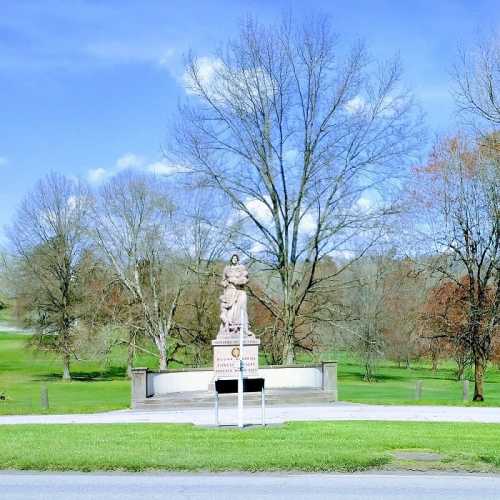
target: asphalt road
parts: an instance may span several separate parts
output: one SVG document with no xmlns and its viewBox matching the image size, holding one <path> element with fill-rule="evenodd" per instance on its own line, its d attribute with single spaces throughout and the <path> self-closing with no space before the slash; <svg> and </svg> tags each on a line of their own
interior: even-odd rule
<svg viewBox="0 0 500 500">
<path fill-rule="evenodd" d="M 231 500 L 238 499 L 341 499 L 345 500 L 358 499 L 451 500 L 474 499 L 488 500 L 500 498 L 500 475 L 452 474 L 367 473 L 363 474 L 172 474 L 167 473 L 149 474 L 63 473 L 41 473 L 1 472 L 0 477 L 0 500 L 119 500 L 146 499 L 150 500 L 203 499 Z"/>
</svg>

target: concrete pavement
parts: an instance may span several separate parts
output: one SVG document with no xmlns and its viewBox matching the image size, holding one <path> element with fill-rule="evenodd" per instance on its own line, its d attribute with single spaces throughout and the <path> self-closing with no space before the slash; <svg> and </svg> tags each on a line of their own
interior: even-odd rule
<svg viewBox="0 0 500 500">
<path fill-rule="evenodd" d="M 390 421 L 456 422 L 500 423 L 500 408 L 485 407 L 411 406 L 392 406 L 359 404 L 338 402 L 329 405 L 317 406 L 296 406 L 270 407 L 266 409 L 266 422 L 270 424 L 278 424 L 289 421 L 318 421 L 367 420 Z M 203 409 L 182 409 L 171 411 L 162 410 L 148 411 L 126 410 L 89 414 L 39 415 L 22 415 L 0 416 L 0 425 L 29 424 L 62 424 L 85 423 L 91 424 L 106 423 L 192 423 L 196 425 L 214 425 L 214 411 L 208 408 Z M 237 422 L 237 408 L 225 408 L 220 411 L 220 424 L 233 425 Z M 245 424 L 260 424 L 260 409 L 255 407 L 246 407 L 245 412 Z"/>
<path fill-rule="evenodd" d="M 11 500 L 121 500 L 144 499 L 152 500 L 201 499 L 233 500 L 260 499 L 285 499 L 292 500 L 315 499 L 352 500 L 356 499 L 427 500 L 467 500 L 472 499 L 491 500 L 499 498 L 500 475 L 452 474 L 372 473 L 356 474 L 211 474 L 177 474 L 173 473 L 143 474 L 77 473 L 39 473 L 5 472 L 0 474 L 0 497 Z"/>
</svg>

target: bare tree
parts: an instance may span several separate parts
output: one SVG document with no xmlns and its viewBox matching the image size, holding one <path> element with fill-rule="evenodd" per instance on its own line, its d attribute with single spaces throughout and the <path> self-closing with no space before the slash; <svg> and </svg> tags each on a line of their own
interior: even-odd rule
<svg viewBox="0 0 500 500">
<path fill-rule="evenodd" d="M 92 342 L 89 350 L 92 357 L 97 357 L 107 360 L 115 347 L 125 345 L 127 349 L 126 370 L 128 378 L 132 378 L 132 370 L 137 350 L 143 349 L 139 345 L 144 339 L 143 316 L 141 306 L 120 280 L 115 278 L 116 274 L 107 261 L 94 260 L 91 273 L 87 273 L 87 277 L 82 284 L 84 288 L 81 312 L 81 318 L 87 334 L 92 336 Z"/>
<path fill-rule="evenodd" d="M 396 361 L 400 364 L 404 362 L 406 368 L 410 368 L 410 362 L 418 358 L 422 352 L 420 329 L 422 310 L 430 284 L 427 272 L 419 272 L 415 264 L 408 259 L 392 258 L 386 278 L 386 292 L 384 302 L 384 326 L 385 354 L 388 358 Z"/>
<path fill-rule="evenodd" d="M 466 325 L 459 333 L 459 342 L 473 357 L 475 376 L 474 400 L 481 402 L 484 398 L 483 378 L 487 363 L 490 356 L 493 337 L 498 333 L 498 315 L 500 303 L 500 159 L 496 148 L 490 147 L 492 137 L 472 144 L 464 137 L 450 139 L 437 145 L 428 165 L 417 171 L 418 184 L 415 189 L 418 215 L 418 227 L 427 237 L 427 241 L 433 243 L 434 251 L 442 257 L 434 265 L 434 269 L 445 279 L 454 283 L 466 308 Z"/>
<path fill-rule="evenodd" d="M 207 221 L 212 217 L 216 217 L 222 224 L 226 222 L 221 215 L 213 212 L 213 197 L 204 197 L 202 192 L 190 193 L 189 206 L 185 207 L 185 211 L 178 236 L 178 240 L 183 257 L 184 264 L 189 271 L 186 286 L 186 292 L 179 306 L 177 326 L 178 332 L 177 338 L 184 350 L 188 353 L 195 365 L 199 366 L 208 360 L 211 349 L 211 342 L 220 325 L 220 278 L 222 270 L 222 257 L 228 242 L 228 233 L 220 230 Z"/>
<path fill-rule="evenodd" d="M 382 198 L 390 193 L 390 181 L 419 145 L 419 134 L 411 97 L 401 86 L 401 68 L 397 61 L 372 64 L 362 44 L 356 44 L 344 52 L 327 19 L 311 18 L 300 24 L 287 17 L 280 25 L 262 26 L 251 19 L 243 24 L 239 36 L 210 58 L 189 58 L 185 78 L 189 100 L 180 109 L 175 144 L 169 153 L 171 161 L 188 167 L 200 184 L 223 193 L 241 224 L 238 234 L 238 246 L 260 269 L 276 274 L 276 283 L 270 288 L 277 296 L 262 294 L 258 297 L 276 319 L 281 339 L 283 363 L 292 363 L 295 356 L 297 321 L 310 294 L 325 290 L 341 269 L 330 275 L 317 276 L 318 263 L 325 257 L 344 251 L 356 241 L 363 252 L 381 233 L 372 229 L 381 216 L 392 209 Z M 364 194 L 385 182 L 383 194 L 377 195 L 378 207 L 369 208 Z"/>
<path fill-rule="evenodd" d="M 350 304 L 352 312 L 351 319 L 348 324 L 348 328 L 351 347 L 361 358 L 364 368 L 364 380 L 371 382 L 375 380 L 375 369 L 376 363 L 384 354 L 384 331 L 385 311 L 384 304 L 386 296 L 386 275 L 388 271 L 388 266 L 383 256 L 375 256 L 358 263 L 352 270 L 357 282 L 350 295 Z"/>
<path fill-rule="evenodd" d="M 113 276 L 128 293 L 131 303 L 137 304 L 141 312 L 139 324 L 129 325 L 131 331 L 138 330 L 143 332 L 154 341 L 158 352 L 160 369 L 166 369 L 168 360 L 168 340 L 174 328 L 176 311 L 182 290 L 183 282 L 182 273 L 177 273 L 175 254 L 172 249 L 175 245 L 173 226 L 173 216 L 174 208 L 169 199 L 168 193 L 163 182 L 154 176 L 126 171 L 111 179 L 98 193 L 92 212 L 92 231 L 98 250 L 113 271 Z"/>
<path fill-rule="evenodd" d="M 454 69 L 456 86 L 454 93 L 458 108 L 468 117 L 479 118 L 481 122 L 490 124 L 497 127 L 500 125 L 500 38 L 492 37 L 488 40 L 479 41 L 472 49 L 462 49 L 459 53 L 458 61 Z"/>
<path fill-rule="evenodd" d="M 25 199 L 18 210 L 12 227 L 7 231 L 13 247 L 16 269 L 16 298 L 23 303 L 26 321 L 36 328 L 35 344 L 38 348 L 55 351 L 62 357 L 64 369 L 63 380 L 70 380 L 70 360 L 74 353 L 75 325 L 78 318 L 78 305 L 80 297 L 81 268 L 87 245 L 84 235 L 83 222 L 88 206 L 88 194 L 83 185 L 58 174 L 52 173 L 37 183 L 34 189 Z"/>
</svg>

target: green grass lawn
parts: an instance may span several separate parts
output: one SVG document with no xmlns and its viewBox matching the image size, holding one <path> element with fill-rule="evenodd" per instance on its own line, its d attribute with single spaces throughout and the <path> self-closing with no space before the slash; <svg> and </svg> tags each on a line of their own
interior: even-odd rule
<svg viewBox="0 0 500 500">
<path fill-rule="evenodd" d="M 50 413 L 91 412 L 124 408 L 129 404 L 130 394 L 130 383 L 125 377 L 124 367 L 114 366 L 106 366 L 102 364 L 89 362 L 75 362 L 72 367 L 74 380 L 67 382 L 61 381 L 61 364 L 58 359 L 48 353 L 35 353 L 26 347 L 28 336 L 13 334 L 0 334 L 0 393 L 5 393 L 6 401 L 0 401 L 0 414 L 42 413 L 40 402 L 40 390 L 43 385 L 48 386 L 49 395 Z"/>
<path fill-rule="evenodd" d="M 375 468 L 392 469 L 493 471 L 500 472 L 500 425 L 484 424 L 412 423 L 392 422 L 315 422 L 311 423 L 291 423 L 281 426 L 263 428 L 233 429 L 210 429 L 184 425 L 137 424 L 91 425 L 38 425 L 0 426 L 0 441 L 2 445 L 0 456 L 0 469 L 65 470 L 123 470 L 127 471 L 160 470 L 190 471 L 195 470 L 224 471 L 234 470 L 253 471 L 291 470 L 314 471 L 354 471 Z M 431 462 L 417 462 L 413 460 L 398 460 L 391 454 L 402 450 L 439 453 L 438 460 Z"/>
<path fill-rule="evenodd" d="M 129 407 L 130 399 L 130 382 L 126 379 L 124 366 L 125 354 L 122 350 L 116 350 L 107 363 L 86 361 L 72 363 L 73 380 L 68 383 L 61 380 L 62 367 L 58 358 L 46 353 L 36 353 L 26 347 L 28 337 L 23 335 L 0 333 L 0 393 L 4 393 L 7 399 L 0 402 L 0 414 L 43 413 L 40 403 L 40 389 L 44 384 L 49 388 L 49 413 L 71 413 L 104 411 Z M 369 383 L 363 381 L 361 365 L 346 355 L 337 355 L 339 362 L 339 396 L 341 400 L 379 404 L 432 404 L 463 405 L 461 384 L 454 380 L 452 363 L 445 363 L 435 374 L 424 364 L 412 365 L 411 369 L 399 368 L 390 362 L 382 363 L 377 369 L 377 382 Z M 480 405 L 500 406 L 500 371 L 490 367 L 485 384 L 486 402 Z M 155 358 L 151 356 L 140 356 L 136 361 L 137 366 L 155 367 Z M 422 399 L 418 402 L 413 399 L 416 379 L 423 380 Z M 474 388 L 470 383 L 470 398 Z"/>
<path fill-rule="evenodd" d="M 338 366 L 339 388 L 339 396 L 342 400 L 375 404 L 412 404 L 435 405 L 463 405 L 462 397 L 463 384 L 455 380 L 453 363 L 449 362 L 442 363 L 442 367 L 434 373 L 428 365 L 420 363 L 412 365 L 410 369 L 398 368 L 395 364 L 387 362 L 381 363 L 377 369 L 376 382 L 370 383 L 363 381 L 363 368 L 351 359 L 340 360 Z M 484 386 L 486 401 L 482 403 L 475 403 L 471 401 L 473 394 L 474 386 L 473 382 L 469 382 L 469 400 L 466 405 L 500 406 L 500 371 L 491 365 L 487 372 Z M 417 380 L 422 380 L 422 399 L 415 402 L 415 385 Z"/>
</svg>

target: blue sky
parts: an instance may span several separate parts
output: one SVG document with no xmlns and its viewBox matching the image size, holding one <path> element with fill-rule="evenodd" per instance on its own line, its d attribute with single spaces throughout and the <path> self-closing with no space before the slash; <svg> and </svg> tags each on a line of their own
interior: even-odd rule
<svg viewBox="0 0 500 500">
<path fill-rule="evenodd" d="M 500 29 L 499 0 L 436 0 L 432 1 L 378 0 L 239 1 L 189 0 L 0 0 L 0 227 L 9 222 L 16 207 L 38 178 L 53 170 L 97 181 L 127 165 L 161 170 L 161 145 L 165 142 L 168 124 L 184 91 L 182 84 L 183 57 L 190 48 L 198 56 L 208 56 L 212 49 L 237 32 L 239 19 L 250 12 L 266 22 L 278 19 L 283 11 L 290 8 L 299 17 L 312 9 L 330 14 L 336 30 L 346 41 L 363 38 L 375 57 L 385 58 L 399 53 L 405 69 L 405 79 L 426 113 L 430 135 L 452 129 L 454 121 L 449 72 L 459 44 L 470 45 L 478 35 Z"/>
</svg>

